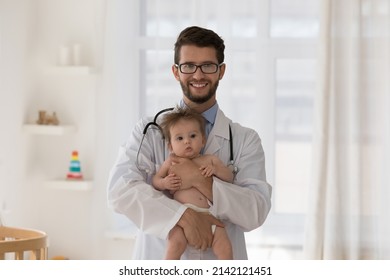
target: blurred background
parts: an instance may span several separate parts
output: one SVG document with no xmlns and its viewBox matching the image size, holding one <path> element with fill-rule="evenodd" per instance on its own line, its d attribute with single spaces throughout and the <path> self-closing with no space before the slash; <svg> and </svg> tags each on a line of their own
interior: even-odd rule
<svg viewBox="0 0 390 280">
<path fill-rule="evenodd" d="M 390 221 L 388 205 L 390 181 L 390 99 L 388 78 L 390 73 L 390 1 L 386 0 L 188 0 L 0 0 L 0 214 L 3 225 L 40 229 L 47 232 L 50 240 L 49 257 L 60 255 L 73 259 L 130 259 L 135 229 L 129 221 L 108 209 L 106 199 L 106 181 L 120 144 L 126 140 L 138 119 L 174 105 L 180 100 L 181 90 L 171 72 L 173 61 L 173 45 L 179 32 L 187 26 L 196 25 L 212 29 L 225 39 L 226 73 L 217 93 L 218 104 L 228 117 L 258 132 L 262 140 L 266 158 L 267 179 L 273 187 L 272 210 L 264 226 L 246 235 L 249 259 L 388 259 L 390 255 Z M 84 180 L 75 182 L 65 180 L 74 150 L 78 152 Z M 55 112 L 60 124 L 56 126 L 37 126 L 38 112 L 44 110 L 50 116 Z"/>
</svg>

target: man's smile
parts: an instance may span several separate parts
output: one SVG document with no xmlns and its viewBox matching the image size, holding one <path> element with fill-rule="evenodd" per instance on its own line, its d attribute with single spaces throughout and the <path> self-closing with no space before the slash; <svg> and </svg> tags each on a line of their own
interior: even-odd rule
<svg viewBox="0 0 390 280">
<path fill-rule="evenodd" d="M 190 85 L 196 88 L 202 88 L 207 86 L 209 84 L 206 82 L 191 82 Z"/>
</svg>

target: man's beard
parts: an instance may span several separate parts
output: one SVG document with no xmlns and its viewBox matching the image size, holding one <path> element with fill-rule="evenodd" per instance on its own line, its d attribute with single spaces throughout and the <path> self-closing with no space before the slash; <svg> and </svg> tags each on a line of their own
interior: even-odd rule
<svg viewBox="0 0 390 280">
<path fill-rule="evenodd" d="M 189 86 L 187 86 L 181 81 L 180 80 L 180 84 L 184 95 L 191 101 L 197 104 L 202 104 L 208 101 L 213 97 L 215 96 L 219 83 L 219 81 L 216 82 L 210 89 L 208 93 L 204 96 L 194 96 L 191 92 Z"/>
</svg>

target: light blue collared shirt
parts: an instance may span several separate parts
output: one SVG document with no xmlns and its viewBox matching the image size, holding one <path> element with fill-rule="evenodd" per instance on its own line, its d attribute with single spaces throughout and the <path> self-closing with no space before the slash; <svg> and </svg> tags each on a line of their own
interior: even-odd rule
<svg viewBox="0 0 390 280">
<path fill-rule="evenodd" d="M 207 138 L 214 125 L 216 117 L 217 112 L 219 107 L 217 101 L 213 106 L 201 114 L 203 115 L 203 116 L 206 120 L 206 138 Z"/>
</svg>

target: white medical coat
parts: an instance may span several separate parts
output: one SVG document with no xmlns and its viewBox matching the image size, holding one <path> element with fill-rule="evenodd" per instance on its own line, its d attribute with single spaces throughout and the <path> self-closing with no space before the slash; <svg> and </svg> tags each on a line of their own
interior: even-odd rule
<svg viewBox="0 0 390 280">
<path fill-rule="evenodd" d="M 137 155 L 145 126 L 150 120 L 143 119 L 136 125 L 130 138 L 120 149 L 117 159 L 110 173 L 108 185 L 108 203 L 116 212 L 121 213 L 128 217 L 139 229 L 135 244 L 133 259 L 162 259 L 165 253 L 166 241 L 169 232 L 178 221 L 185 210 L 185 206 L 167 196 L 162 192 L 155 189 L 151 184 L 151 178 L 169 155 L 166 145 L 158 129 L 154 125 L 148 129 L 138 156 L 139 170 L 136 165 Z M 247 259 L 247 255 L 244 232 L 253 230 L 262 225 L 266 218 L 271 207 L 271 186 L 266 182 L 265 163 L 265 157 L 260 138 L 256 131 L 231 122 L 219 108 L 215 122 L 206 143 L 204 154 L 215 154 L 228 166 L 230 153 L 229 142 L 229 123 L 232 130 L 234 162 L 239 169 L 233 185 L 213 177 L 213 203 L 210 210 L 213 215 L 223 221 L 233 247 L 233 253 L 234 259 Z M 211 249 L 202 252 L 188 246 L 187 251 L 183 254 L 182 259 L 216 259 Z"/>
</svg>

